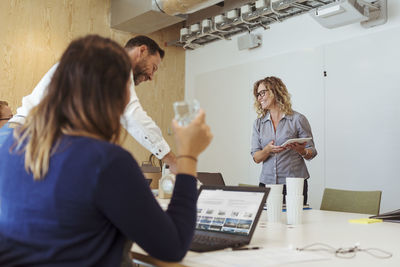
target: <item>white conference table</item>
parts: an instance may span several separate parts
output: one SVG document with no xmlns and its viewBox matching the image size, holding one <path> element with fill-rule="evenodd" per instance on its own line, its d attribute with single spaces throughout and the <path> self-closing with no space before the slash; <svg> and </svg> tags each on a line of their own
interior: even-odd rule
<svg viewBox="0 0 400 267">
<path fill-rule="evenodd" d="M 367 218 L 368 215 L 349 213 L 315 210 L 305 210 L 303 214 L 303 223 L 299 225 L 285 225 L 285 219 L 286 213 L 282 213 L 282 223 L 269 223 L 265 221 L 265 214 L 263 214 L 249 246 L 258 246 L 262 248 L 261 250 L 252 250 L 251 254 L 257 252 L 262 253 L 269 249 L 275 249 L 296 248 L 301 247 L 315 243 L 324 243 L 336 248 L 353 246 L 358 242 L 361 249 L 370 248 L 377 248 L 393 253 L 392 257 L 388 259 L 382 259 L 376 258 L 364 252 L 358 252 L 354 258 L 348 259 L 339 258 L 328 252 L 317 252 L 323 254 L 325 259 L 314 261 L 296 262 L 280 264 L 279 266 L 322 266 L 326 267 L 333 266 L 400 266 L 400 224 L 387 222 L 368 224 L 356 224 L 347 222 L 350 219 Z M 149 256 L 135 244 L 132 248 L 132 256 L 136 259 L 153 264 L 157 266 L 222 266 L 216 261 L 215 265 L 208 260 L 206 264 L 199 263 L 199 253 L 189 251 L 181 263 L 167 263 L 154 259 Z M 212 258 L 214 253 L 220 257 L 221 251 L 217 252 L 209 252 L 202 255 Z M 247 266 L 233 261 L 232 266 Z M 240 251 L 226 251 L 227 255 Z M 257 266 L 249 258 L 249 265 Z M 266 266 L 260 262 L 259 266 Z"/>
</svg>

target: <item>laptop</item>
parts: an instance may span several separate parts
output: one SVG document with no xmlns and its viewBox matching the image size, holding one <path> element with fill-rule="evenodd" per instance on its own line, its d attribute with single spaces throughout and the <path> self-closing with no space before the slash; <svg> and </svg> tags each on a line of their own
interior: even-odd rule
<svg viewBox="0 0 400 267">
<path fill-rule="evenodd" d="M 197 179 L 204 185 L 225 185 L 225 183 L 221 173 L 217 173 L 201 172 L 197 172 Z"/>
<path fill-rule="evenodd" d="M 197 206 L 197 219 L 195 232 L 193 240 L 191 244 L 190 250 L 200 252 L 218 250 L 228 248 L 235 248 L 249 244 L 256 227 L 270 188 L 255 187 L 221 186 L 210 186 L 202 185 L 199 190 Z"/>
</svg>

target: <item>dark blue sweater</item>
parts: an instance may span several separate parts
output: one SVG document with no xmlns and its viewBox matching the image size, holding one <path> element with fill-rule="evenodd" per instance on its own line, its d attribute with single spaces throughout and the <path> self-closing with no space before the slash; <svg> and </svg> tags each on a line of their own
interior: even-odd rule
<svg viewBox="0 0 400 267">
<path fill-rule="evenodd" d="M 134 241 L 152 256 L 167 261 L 180 261 L 188 250 L 194 231 L 196 216 L 196 207 L 197 191 L 194 177 L 186 175 L 177 175 L 174 193 L 167 211 L 163 211 L 155 199 L 136 162 L 128 152 L 118 146 L 91 138 L 64 136 L 57 151 L 51 158 L 47 175 L 41 181 L 34 181 L 32 175 L 27 173 L 24 168 L 24 153 L 8 152 L 14 141 L 11 134 L 0 149 L 0 266 L 26 265 L 31 266 L 120 266 L 124 244 L 128 239 Z"/>
</svg>

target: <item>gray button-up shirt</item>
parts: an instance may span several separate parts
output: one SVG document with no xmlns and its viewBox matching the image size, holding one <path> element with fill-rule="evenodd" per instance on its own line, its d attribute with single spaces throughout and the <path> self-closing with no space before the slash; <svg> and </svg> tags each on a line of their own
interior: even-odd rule
<svg viewBox="0 0 400 267">
<path fill-rule="evenodd" d="M 294 111 L 293 115 L 285 115 L 280 121 L 275 132 L 269 111 L 264 117 L 254 120 L 251 149 L 251 155 L 254 156 L 254 153 L 264 148 L 270 141 L 274 140 L 274 145 L 279 146 L 289 139 L 298 138 L 313 137 L 310 125 L 306 117 L 298 112 Z M 263 163 L 262 171 L 259 179 L 261 183 L 268 184 L 286 184 L 286 177 L 298 177 L 309 178 L 309 174 L 304 159 L 300 154 L 293 150 L 288 149 L 276 154 L 270 154 L 269 156 Z M 317 154 L 313 140 L 311 140 L 306 144 L 306 148 L 312 150 L 312 156 L 310 159 L 314 158 Z"/>
</svg>

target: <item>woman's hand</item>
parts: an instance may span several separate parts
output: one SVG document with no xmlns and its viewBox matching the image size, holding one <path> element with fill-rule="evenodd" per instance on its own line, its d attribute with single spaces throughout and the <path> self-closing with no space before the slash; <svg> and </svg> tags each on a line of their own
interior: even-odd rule
<svg viewBox="0 0 400 267">
<path fill-rule="evenodd" d="M 306 153 L 305 149 L 306 143 L 293 143 L 286 145 L 285 148 L 290 149 L 295 151 L 301 155 L 304 155 Z"/>
<path fill-rule="evenodd" d="M 265 146 L 263 150 L 269 153 L 269 154 L 274 153 L 274 154 L 279 153 L 285 150 L 287 148 L 280 146 L 275 146 L 274 144 L 274 140 L 272 140 L 272 141 L 268 143 L 269 144 Z"/>
<path fill-rule="evenodd" d="M 274 145 L 274 141 L 272 140 L 261 150 L 258 151 L 254 153 L 253 158 L 253 159 L 256 163 L 260 163 L 264 161 L 270 156 L 275 153 L 279 153 L 285 150 L 285 148 L 280 146 L 276 146 Z"/>
</svg>

